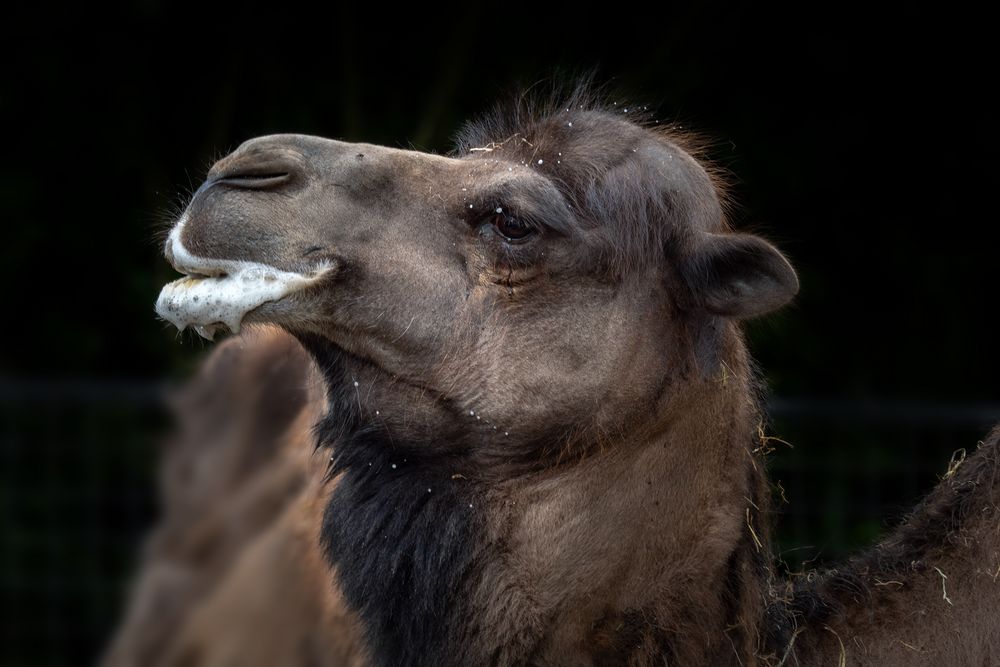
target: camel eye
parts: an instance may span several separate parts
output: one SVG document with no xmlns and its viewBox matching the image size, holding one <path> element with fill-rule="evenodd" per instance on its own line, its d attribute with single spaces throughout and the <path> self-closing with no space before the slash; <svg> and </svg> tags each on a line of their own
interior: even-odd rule
<svg viewBox="0 0 1000 667">
<path fill-rule="evenodd" d="M 492 218 L 491 222 L 501 236 L 509 242 L 520 242 L 525 240 L 534 233 L 535 229 L 522 219 L 511 215 L 498 208 L 496 213 Z"/>
</svg>

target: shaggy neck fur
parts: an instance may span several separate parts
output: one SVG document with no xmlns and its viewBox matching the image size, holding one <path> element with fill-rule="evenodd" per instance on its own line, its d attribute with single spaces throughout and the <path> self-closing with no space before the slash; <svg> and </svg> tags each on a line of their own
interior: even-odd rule
<svg viewBox="0 0 1000 667">
<path fill-rule="evenodd" d="M 347 600 L 361 617 L 372 658 L 377 665 L 553 664 L 670 664 L 739 664 L 771 642 L 760 636 L 770 559 L 764 515 L 767 495 L 753 437 L 758 417 L 741 342 L 734 342 L 725 373 L 698 378 L 683 395 L 657 407 L 656 418 L 631 437 L 577 461 L 500 482 L 479 477 L 459 458 L 425 457 L 420 443 L 406 443 L 358 418 L 353 387 L 344 375 L 342 351 L 315 339 L 302 338 L 328 377 L 329 413 L 319 427 L 320 444 L 332 445 L 331 476 L 337 477 L 324 518 L 322 542 Z"/>
<path fill-rule="evenodd" d="M 456 640 L 461 634 L 464 610 L 457 605 L 482 559 L 484 522 L 481 498 L 472 484 L 455 483 L 440 465 L 418 460 L 416 450 L 363 436 L 350 443 L 337 442 L 332 471 L 340 476 L 324 515 L 322 537 L 327 557 L 335 567 L 344 593 L 363 621 L 368 644 L 377 665 L 453 664 Z"/>
</svg>

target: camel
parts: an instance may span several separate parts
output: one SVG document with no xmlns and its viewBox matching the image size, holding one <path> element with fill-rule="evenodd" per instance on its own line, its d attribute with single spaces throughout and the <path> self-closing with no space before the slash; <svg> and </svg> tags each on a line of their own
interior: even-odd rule
<svg viewBox="0 0 1000 667">
<path fill-rule="evenodd" d="M 226 568 L 195 576 L 178 607 L 192 608 L 164 637 L 138 641 L 139 629 L 120 634 L 107 664 L 129 664 L 129 644 L 150 646 L 162 664 L 587 665 L 983 665 L 1000 661 L 1000 504 L 1000 429 L 995 429 L 880 545 L 840 566 L 793 579 L 776 570 L 771 551 L 760 386 L 740 324 L 788 304 L 799 288 L 788 259 L 762 237 L 732 230 L 725 215 L 725 189 L 690 137 L 607 107 L 582 87 L 555 103 L 522 103 L 467 125 L 450 156 L 296 135 L 275 135 L 249 140 L 214 166 L 166 240 L 165 257 L 186 277 L 165 287 L 156 307 L 162 318 L 211 338 L 220 330 L 267 325 L 281 327 L 241 342 L 239 367 L 266 374 L 272 349 L 304 387 L 274 428 L 236 430 L 260 464 L 238 488 L 256 521 L 249 539 L 221 501 L 200 538 L 220 532 Z M 202 374 L 206 393 L 257 384 L 232 370 L 225 379 Z M 134 601 L 126 628 L 143 626 L 141 605 Z M 254 499 L 269 493 L 285 501 L 261 510 Z M 318 454 L 306 454 L 312 422 Z"/>
</svg>

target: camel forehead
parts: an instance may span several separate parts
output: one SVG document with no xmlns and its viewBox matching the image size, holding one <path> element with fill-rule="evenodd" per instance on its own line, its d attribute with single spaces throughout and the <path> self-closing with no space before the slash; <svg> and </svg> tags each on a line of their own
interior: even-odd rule
<svg viewBox="0 0 1000 667">
<path fill-rule="evenodd" d="M 544 172 L 600 171 L 618 163 L 636 150 L 643 141 L 654 141 L 653 135 L 642 127 L 605 112 L 593 111 L 569 111 L 519 121 L 503 127 L 478 127 L 474 125 L 459 138 L 458 154 L 469 159 L 502 159 L 538 168 Z"/>
<path fill-rule="evenodd" d="M 610 111 L 566 109 L 539 116 L 471 123 L 458 135 L 457 155 L 468 160 L 506 161 L 526 166 L 550 177 L 568 193 L 582 195 L 583 188 L 609 186 L 609 195 L 617 195 L 634 201 L 638 198 L 666 195 L 686 199 L 688 205 L 717 206 L 722 195 L 720 180 L 695 155 L 700 154 L 697 137 L 669 128 L 642 124 Z"/>
</svg>

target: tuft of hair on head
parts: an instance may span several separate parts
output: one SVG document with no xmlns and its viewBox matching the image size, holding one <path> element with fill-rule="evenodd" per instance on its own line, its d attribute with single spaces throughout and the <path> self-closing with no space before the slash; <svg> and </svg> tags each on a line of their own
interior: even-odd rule
<svg viewBox="0 0 1000 667">
<path fill-rule="evenodd" d="M 527 159 L 541 150 L 547 157 L 545 165 L 532 159 L 528 163 L 543 173 L 552 173 L 556 185 L 575 209 L 590 216 L 606 237 L 601 264 L 612 274 L 620 276 L 632 270 L 661 260 L 668 240 L 666 224 L 677 205 L 663 197 L 665 182 L 654 174 L 641 174 L 613 183 L 604 182 L 605 171 L 592 154 L 585 158 L 578 154 L 551 159 L 567 140 L 565 128 L 592 123 L 595 115 L 627 123 L 647 131 L 650 138 L 672 151 L 680 151 L 691 158 L 691 166 L 705 175 L 712 207 L 720 208 L 719 215 L 710 214 L 719 231 L 727 229 L 726 217 L 732 206 L 728 185 L 729 175 L 709 157 L 716 143 L 680 122 L 659 122 L 651 105 L 626 101 L 633 98 L 615 89 L 610 81 L 599 82 L 596 70 L 573 76 L 556 75 L 509 94 L 489 111 L 466 123 L 456 135 L 452 156 L 468 156 L 480 151 L 496 155 L 499 149 L 509 159 Z"/>
</svg>

